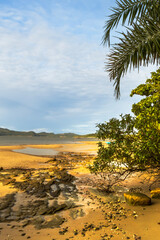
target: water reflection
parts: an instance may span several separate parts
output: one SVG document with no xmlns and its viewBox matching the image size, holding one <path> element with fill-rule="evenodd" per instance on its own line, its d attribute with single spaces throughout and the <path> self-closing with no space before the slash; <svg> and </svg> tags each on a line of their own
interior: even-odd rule
<svg viewBox="0 0 160 240">
<path fill-rule="evenodd" d="M 57 155 L 58 153 L 59 152 L 53 149 L 49 149 L 35 148 L 34 148 L 27 147 L 23 149 L 19 149 L 13 150 L 15 152 L 27 154 L 31 155 L 44 156 L 48 156 Z"/>
</svg>

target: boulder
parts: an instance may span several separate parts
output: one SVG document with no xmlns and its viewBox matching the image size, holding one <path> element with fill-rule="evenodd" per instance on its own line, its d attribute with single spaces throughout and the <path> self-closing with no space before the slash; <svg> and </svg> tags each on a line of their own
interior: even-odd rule
<svg viewBox="0 0 160 240">
<path fill-rule="evenodd" d="M 143 206 L 146 205 L 150 205 L 151 203 L 151 197 L 150 199 L 147 195 L 137 192 L 138 193 L 134 192 L 135 193 L 131 192 L 126 192 L 128 193 L 124 193 L 124 195 L 126 202 L 132 205 L 139 205 Z"/>
<path fill-rule="evenodd" d="M 153 198 L 160 199 L 160 188 L 157 188 L 155 189 L 150 192 L 151 194 L 151 198 Z"/>
</svg>

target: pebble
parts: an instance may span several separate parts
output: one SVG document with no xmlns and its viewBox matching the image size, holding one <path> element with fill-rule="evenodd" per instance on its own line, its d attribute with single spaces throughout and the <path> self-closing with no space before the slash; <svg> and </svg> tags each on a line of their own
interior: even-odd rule
<svg viewBox="0 0 160 240">
<path fill-rule="evenodd" d="M 27 233 L 22 233 L 21 236 L 25 236 L 26 234 Z"/>
</svg>

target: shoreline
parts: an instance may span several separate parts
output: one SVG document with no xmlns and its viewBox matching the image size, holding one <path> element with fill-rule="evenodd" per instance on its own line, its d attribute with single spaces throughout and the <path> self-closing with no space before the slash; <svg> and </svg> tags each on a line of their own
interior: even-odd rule
<svg viewBox="0 0 160 240">
<path fill-rule="evenodd" d="M 5 146 L 0 146 L 0 159 L 1 157 L 0 167 L 7 168 L 17 167 L 32 168 L 40 168 L 39 164 L 43 164 L 44 163 L 48 160 L 54 157 L 55 156 L 41 156 L 31 155 L 20 153 L 15 152 L 12 150 L 21 149 L 28 147 L 39 149 L 51 149 L 55 150 L 59 152 L 73 152 L 78 153 L 76 152 L 89 153 L 96 154 L 97 150 L 97 142 L 81 142 L 80 144 L 76 143 L 71 143 L 73 144 L 67 143 L 63 144 L 37 145 L 25 145 Z"/>
</svg>

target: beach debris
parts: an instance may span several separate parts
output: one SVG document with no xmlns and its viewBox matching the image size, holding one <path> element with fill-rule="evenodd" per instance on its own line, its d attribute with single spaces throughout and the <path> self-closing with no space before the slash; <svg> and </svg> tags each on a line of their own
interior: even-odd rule
<svg viewBox="0 0 160 240">
<path fill-rule="evenodd" d="M 147 195 L 137 192 L 138 193 L 134 192 L 135 193 L 131 192 L 126 192 L 128 193 L 124 193 L 124 195 L 126 202 L 132 205 L 139 205 L 143 206 L 146 205 L 150 205 L 151 203 L 151 197 L 150 199 Z"/>
</svg>

